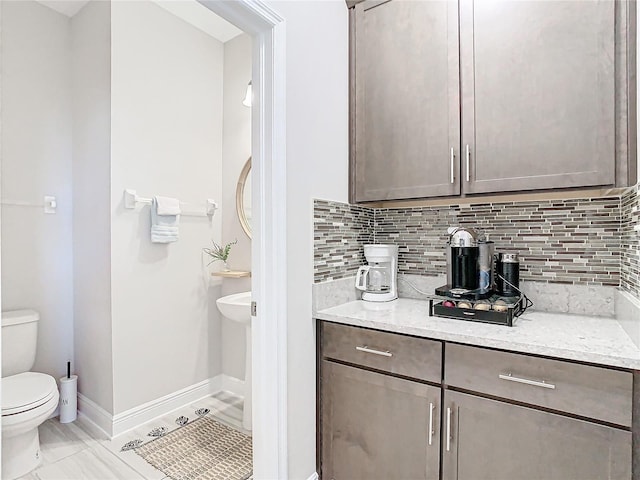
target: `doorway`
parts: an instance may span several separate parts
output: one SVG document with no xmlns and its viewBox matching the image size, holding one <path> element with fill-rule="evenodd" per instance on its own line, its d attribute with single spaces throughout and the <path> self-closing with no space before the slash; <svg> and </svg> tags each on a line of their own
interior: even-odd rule
<svg viewBox="0 0 640 480">
<path fill-rule="evenodd" d="M 198 0 L 207 8 L 252 36 L 253 44 L 252 166 L 252 199 L 261 199 L 259 203 L 253 201 L 252 212 L 252 296 L 256 306 L 256 313 L 252 318 L 253 422 L 254 478 L 287 478 L 287 425 L 286 314 L 287 301 L 286 286 L 286 166 L 285 93 L 284 86 L 285 64 L 284 19 L 266 5 L 257 1 L 242 0 L 231 2 L 219 0 Z"/>
<path fill-rule="evenodd" d="M 286 196 L 284 147 L 285 143 L 284 106 L 284 23 L 282 18 L 262 3 L 243 0 L 232 2 L 202 0 L 201 4 L 239 27 L 253 37 L 253 82 L 255 99 L 252 122 L 253 138 L 252 142 L 253 166 L 252 197 L 262 199 L 258 208 L 253 208 L 253 232 L 252 253 L 254 274 L 252 288 L 258 311 L 253 320 L 254 420 L 255 478 L 287 478 L 286 367 L 286 219 L 285 212 Z M 136 404 L 114 407 L 113 385 L 103 388 L 107 378 L 113 379 L 112 338 L 110 327 L 110 312 L 104 308 L 104 315 L 100 318 L 93 312 L 85 317 L 91 319 L 92 334 L 101 342 L 86 342 L 84 358 L 89 359 L 78 364 L 87 366 L 91 361 L 108 370 L 105 376 L 80 375 L 85 385 L 93 381 L 106 399 L 100 404 L 90 402 L 88 397 L 81 398 L 82 407 L 105 425 L 105 431 L 112 433 L 115 428 L 125 429 L 134 416 L 147 408 Z M 109 275 L 108 265 L 104 269 L 93 260 L 85 262 L 91 270 L 86 277 L 95 278 L 95 270 L 103 273 L 106 280 Z M 105 140 L 104 152 L 109 152 L 110 122 L 105 122 L 105 133 L 100 138 Z M 81 192 L 93 201 L 78 204 L 92 209 L 95 191 Z M 86 77 L 102 72 L 108 80 L 109 72 L 87 67 Z M 101 300 L 109 301 L 108 288 L 93 288 L 92 292 L 107 292 Z M 105 119 L 110 119 L 109 100 L 100 104 L 105 106 Z M 118 215 L 128 215 L 129 220 L 135 217 L 124 212 L 118 198 Z M 105 189 L 105 211 L 109 211 L 109 191 Z M 109 65 L 108 49 L 104 51 L 104 64 Z M 153 192 L 140 189 L 141 198 Z M 151 263 L 158 258 L 145 257 L 141 260 Z M 108 37 L 108 24 L 104 23 L 104 38 Z M 94 141 L 86 144 L 93 147 L 103 147 Z M 109 239 L 108 233 L 101 239 L 107 246 Z M 82 287 L 90 288 L 90 283 L 76 282 Z M 140 391 L 136 384 L 126 391 Z M 61 207 L 70 205 L 70 201 L 60 201 Z M 76 337 L 85 339 L 83 330 Z M 107 155 L 102 165 L 109 165 Z M 87 33 L 95 33 L 95 29 L 88 28 Z M 94 302 L 87 305 L 96 310 Z M 105 327 L 104 333 L 95 326 Z M 90 230 L 97 230 L 93 222 Z M 89 256 L 94 251 L 87 249 Z M 105 222 L 112 220 L 105 216 Z"/>
</svg>

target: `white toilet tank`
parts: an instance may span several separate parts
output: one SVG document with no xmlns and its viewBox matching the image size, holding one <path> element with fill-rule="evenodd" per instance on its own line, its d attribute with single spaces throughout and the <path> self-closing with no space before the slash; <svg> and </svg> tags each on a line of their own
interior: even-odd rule
<svg viewBox="0 0 640 480">
<path fill-rule="evenodd" d="M 37 329 L 39 318 L 38 312 L 31 310 L 2 311 L 2 364 L 1 375 L 4 377 L 30 371 L 33 366 L 35 361 L 37 341 Z"/>
</svg>

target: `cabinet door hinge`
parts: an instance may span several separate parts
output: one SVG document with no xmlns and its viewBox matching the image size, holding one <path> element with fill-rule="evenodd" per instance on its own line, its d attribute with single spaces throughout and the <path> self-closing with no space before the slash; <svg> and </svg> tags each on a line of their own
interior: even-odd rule
<svg viewBox="0 0 640 480">
<path fill-rule="evenodd" d="M 257 316 L 257 305 L 255 301 L 252 301 L 251 304 L 251 316 Z"/>
</svg>

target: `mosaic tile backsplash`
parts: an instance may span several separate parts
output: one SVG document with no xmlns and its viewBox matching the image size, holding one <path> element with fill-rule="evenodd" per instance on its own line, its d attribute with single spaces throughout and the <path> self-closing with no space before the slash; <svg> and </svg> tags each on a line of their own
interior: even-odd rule
<svg viewBox="0 0 640 480">
<path fill-rule="evenodd" d="M 316 283 L 344 278 L 355 274 L 359 266 L 365 263 L 364 254 L 362 245 L 374 242 L 373 233 L 373 209 L 335 202 L 314 200 L 314 274 Z"/>
<path fill-rule="evenodd" d="M 631 209 L 639 203 L 637 193 L 630 192 L 621 197 L 615 197 L 519 202 L 491 203 L 429 207 L 375 209 L 317 200 L 315 204 L 315 283 L 354 275 L 358 266 L 364 263 L 361 245 L 370 241 L 376 243 L 391 243 L 399 245 L 399 271 L 403 273 L 432 276 L 445 273 L 446 264 L 445 257 L 446 230 L 450 226 L 460 225 L 481 229 L 495 242 L 497 251 L 517 253 L 521 259 L 521 279 L 557 283 L 620 286 L 637 295 L 640 293 L 638 235 L 633 226 L 638 224 L 638 212 L 631 214 Z"/>
<path fill-rule="evenodd" d="M 640 225 L 640 193 L 637 186 L 622 196 L 621 203 L 621 212 L 622 216 L 621 229 L 621 279 L 620 286 L 625 290 L 640 298 L 640 232 L 638 229 Z"/>
<path fill-rule="evenodd" d="M 620 285 L 620 197 L 598 199 L 461 205 L 399 209 L 379 209 L 375 211 L 374 240 L 378 243 L 392 243 L 400 245 L 399 270 L 404 273 L 432 275 L 446 273 L 445 250 L 448 226 L 466 226 L 483 231 L 495 244 L 496 251 L 517 253 L 520 259 L 521 278 L 530 280 L 607 285 Z"/>
</svg>

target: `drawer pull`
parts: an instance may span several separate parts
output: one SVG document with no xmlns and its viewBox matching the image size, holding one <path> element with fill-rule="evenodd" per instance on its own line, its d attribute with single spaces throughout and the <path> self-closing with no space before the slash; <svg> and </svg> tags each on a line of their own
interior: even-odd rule
<svg viewBox="0 0 640 480">
<path fill-rule="evenodd" d="M 550 389 L 554 389 L 557 387 L 553 384 L 543 381 L 538 381 L 515 377 L 510 373 L 506 375 L 502 374 L 497 375 L 500 379 L 520 383 Z"/>
<path fill-rule="evenodd" d="M 365 345 L 363 346 L 357 346 L 354 348 L 358 351 L 364 352 L 387 357 L 392 357 L 393 355 L 391 352 L 387 351 L 383 351 L 372 349 Z"/>
<path fill-rule="evenodd" d="M 433 430 L 433 419 L 434 407 L 433 403 L 430 403 L 429 406 L 430 411 L 429 422 L 429 437 L 428 444 L 432 446 L 432 439 L 434 431 Z"/>
</svg>

